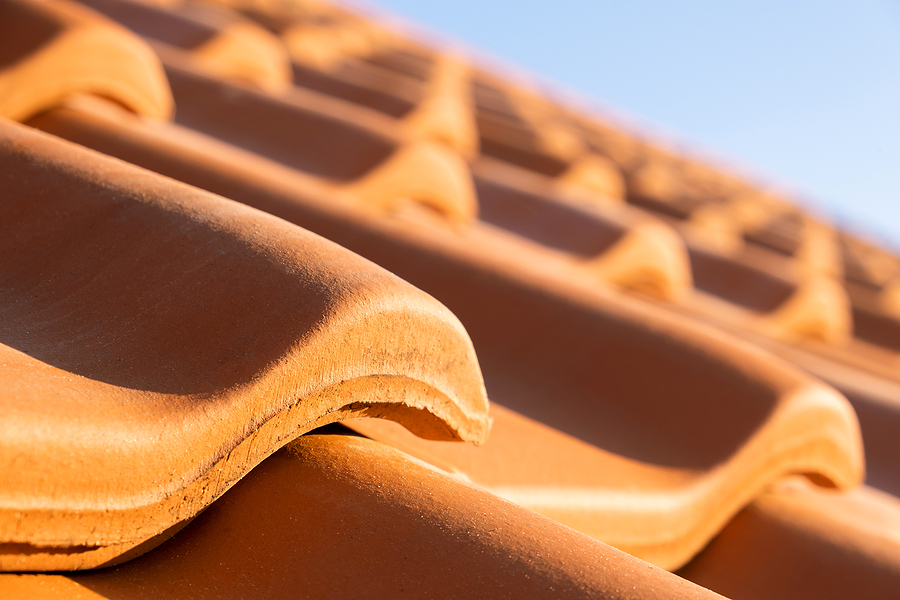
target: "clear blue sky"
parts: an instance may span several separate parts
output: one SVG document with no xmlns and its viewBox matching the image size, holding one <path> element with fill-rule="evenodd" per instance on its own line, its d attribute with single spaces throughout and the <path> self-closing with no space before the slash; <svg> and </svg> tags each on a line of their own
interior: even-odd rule
<svg viewBox="0 0 900 600">
<path fill-rule="evenodd" d="M 743 2 L 684 0 L 678 2 L 647 0 L 621 1 L 562 0 L 538 2 L 506 0 L 370 0 L 368 4 L 422 25 L 584 95 L 644 126 L 664 133 L 691 148 L 716 157 L 795 191 L 797 198 L 826 211 L 846 226 L 863 226 L 900 249 L 900 0 L 815 1 L 795 0 Z"/>
</svg>

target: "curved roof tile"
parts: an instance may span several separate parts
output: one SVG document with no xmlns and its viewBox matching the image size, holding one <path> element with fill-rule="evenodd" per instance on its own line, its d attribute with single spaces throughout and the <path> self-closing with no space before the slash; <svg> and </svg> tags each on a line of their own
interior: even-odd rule
<svg viewBox="0 0 900 600">
<path fill-rule="evenodd" d="M 0 7 L 0 116 L 16 120 L 24 120 L 60 104 L 63 99 L 72 93 L 90 93 L 113 99 L 136 113 L 156 118 L 167 118 L 172 112 L 172 97 L 158 59 L 151 49 L 135 35 L 77 3 L 66 0 L 2 0 Z"/>
<path fill-rule="evenodd" d="M 120 559 L 152 538 L 158 544 L 177 526 L 198 513 L 263 458 L 300 433 L 350 415 L 369 414 L 398 420 L 427 438 L 484 441 L 489 426 L 483 385 L 471 342 L 458 321 L 434 300 L 370 263 L 284 221 L 10 123 L 0 124 L 3 190 L 0 244 L 3 304 L 2 435 L 0 439 L 0 568 L 7 570 L 87 568 Z"/>
<path fill-rule="evenodd" d="M 162 548 L 123 565 L 86 574 L 26 576 L 0 575 L 0 585 L 37 599 L 47 597 L 51 589 L 64 598 L 176 597 L 255 598 L 345 598 L 362 594 L 375 598 L 411 597 L 498 598 L 714 599 L 720 596 L 525 509 L 455 479 L 378 442 L 346 435 L 307 435 L 295 441 L 265 461 Z"/>
</svg>

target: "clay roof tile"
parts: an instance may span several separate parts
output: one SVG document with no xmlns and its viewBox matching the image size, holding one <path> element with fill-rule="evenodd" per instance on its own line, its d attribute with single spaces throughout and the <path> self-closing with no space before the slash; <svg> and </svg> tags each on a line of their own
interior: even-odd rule
<svg viewBox="0 0 900 600">
<path fill-rule="evenodd" d="M 172 110 L 172 99 L 158 59 L 149 47 L 133 34 L 77 3 L 66 0 L 3 0 L 0 8 L 0 116 L 16 120 L 23 120 L 60 104 L 63 99 L 72 93 L 90 93 L 110 98 L 137 113 L 156 118 L 167 118 Z"/>
<path fill-rule="evenodd" d="M 790 481 L 781 484 L 762 496 L 735 518 L 713 543 L 680 572 L 683 576 L 737 599 L 821 598 L 825 597 L 886 599 L 895 597 L 900 584 L 900 501 L 895 497 L 866 487 L 844 493 L 811 489 L 800 481 Z"/>
<path fill-rule="evenodd" d="M 358 413 L 396 419 L 427 437 L 484 441 L 489 426 L 483 384 L 471 343 L 457 320 L 432 299 L 364 260 L 284 221 L 5 121 L 2 126 L 3 229 L 4 339 L 2 469 L 3 508 L 0 514 L 2 570 L 87 568 L 121 559 L 162 541 L 285 441 L 316 426 Z"/>
<path fill-rule="evenodd" d="M 715 599 L 720 596 L 412 459 L 395 449 L 363 438 L 334 434 L 304 436 L 269 458 L 162 548 L 124 565 L 87 574 L 27 576 L 0 575 L 0 586 L 34 598 L 48 597 L 49 589 L 84 598 L 146 597 L 287 598 L 301 596 L 342 598 L 361 593 L 378 598 L 398 597 L 499 598 Z"/>
</svg>

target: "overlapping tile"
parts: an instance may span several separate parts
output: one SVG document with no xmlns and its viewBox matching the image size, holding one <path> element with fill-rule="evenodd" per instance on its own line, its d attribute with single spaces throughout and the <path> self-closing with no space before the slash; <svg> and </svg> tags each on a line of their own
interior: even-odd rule
<svg viewBox="0 0 900 600">
<path fill-rule="evenodd" d="M 496 82 L 485 82 L 482 77 L 481 89 L 490 89 L 495 99 L 494 109 L 484 109 L 476 94 L 477 118 L 481 140 L 481 149 L 484 154 L 554 178 L 565 173 L 573 159 L 585 153 L 586 147 L 578 133 L 555 120 L 541 100 L 521 90 L 511 89 Z"/>
<path fill-rule="evenodd" d="M 84 568 L 121 560 L 167 538 L 267 455 L 297 434 L 351 414 L 370 413 L 399 420 L 426 437 L 484 440 L 488 427 L 483 385 L 471 343 L 457 320 L 433 300 L 369 263 L 283 221 L 7 122 L 2 124 L 3 227 L 4 363 L 3 379 L 1 567 L 5 570 Z"/>
<path fill-rule="evenodd" d="M 170 6 L 160 6 L 134 0 L 88 0 L 85 4 L 119 22 L 152 43 L 156 51 L 163 54 L 179 53 L 186 55 L 185 59 L 197 62 L 202 68 L 225 77 L 247 82 L 271 90 L 277 90 L 286 86 L 291 80 L 289 59 L 285 48 L 276 37 L 257 24 L 224 7 L 194 2 L 175 3 Z"/>
<path fill-rule="evenodd" d="M 171 96 L 158 59 L 149 48 L 129 32 L 89 11 L 79 4 L 65 0 L 48 0 L 37 2 L 25 0 L 4 0 L 0 6 L 0 117 L 23 120 L 56 105 L 67 95 L 77 92 L 92 93 L 110 98 L 141 114 L 157 117 L 168 116 L 172 107 Z"/>
<path fill-rule="evenodd" d="M 621 206 L 605 206 L 583 201 L 582 195 L 568 193 L 565 184 L 561 186 L 551 179 L 528 172 L 504 162 L 482 157 L 473 167 L 479 204 L 479 216 L 482 221 L 538 243 L 545 248 L 559 251 L 575 258 L 599 279 L 620 288 L 640 291 L 651 296 L 671 301 L 683 299 L 691 287 L 690 265 L 686 249 L 675 232 L 664 223 Z"/>
<path fill-rule="evenodd" d="M 545 398 L 541 412 L 522 402 L 532 399 L 523 394 L 511 398 L 492 385 L 494 355 L 481 352 L 493 401 L 494 426 L 490 442 L 482 448 L 469 448 L 419 441 L 400 428 L 366 421 L 351 421 L 349 426 L 371 437 L 389 443 L 530 508 L 668 569 L 680 566 L 696 552 L 732 517 L 736 508 L 755 496 L 766 484 L 791 471 L 823 474 L 822 464 L 837 465 L 833 444 L 822 432 L 839 424 L 825 425 L 823 417 L 834 408 L 826 403 L 812 411 L 810 406 L 799 409 L 793 425 L 774 425 L 781 417 L 767 417 L 771 422 L 739 442 L 742 450 L 733 457 L 693 455 L 693 462 L 674 462 L 676 449 L 689 438 L 708 451 L 715 442 L 706 436 L 712 428 L 722 433 L 725 423 L 717 419 L 711 405 L 702 419 L 697 413 L 682 417 L 697 429 L 679 431 L 687 439 L 677 440 L 647 422 L 637 426 L 645 437 L 635 431 L 630 436 L 637 447 L 628 447 L 596 423 L 618 417 L 600 405 L 604 399 L 595 397 L 592 410 L 571 400 L 572 390 L 559 385 L 560 398 Z M 498 402 L 523 410 L 581 438 L 576 439 L 503 408 Z M 650 409 L 649 403 L 634 410 L 654 414 L 654 419 L 672 420 L 674 415 L 658 406 Z M 763 416 L 731 413 L 735 420 L 744 424 Z M 733 388 L 721 391 L 720 397 L 736 396 L 740 385 L 736 381 Z M 541 384 L 537 377 L 520 377 L 519 385 Z M 820 427 L 816 440 L 799 441 Z M 621 420 L 611 427 L 626 437 Z M 609 394 L 616 381 L 607 376 Z M 739 406 L 729 401 L 727 410 L 735 411 Z M 724 374 L 699 376 L 708 381 Z M 661 366 L 665 360 L 655 356 L 654 364 Z M 666 450 L 653 451 L 656 442 Z M 577 418 L 586 421 L 577 425 L 572 422 Z M 778 446 L 786 452 L 771 453 Z M 695 390 L 694 403 L 701 402 Z M 794 435 L 785 430 L 796 427 Z M 678 384 L 687 387 L 683 377 Z"/>
<path fill-rule="evenodd" d="M 166 545 L 125 565 L 88 574 L 26 576 L 0 575 L 0 585 L 33 598 L 156 598 L 160 597 L 275 598 L 305 597 L 344 598 L 364 591 L 369 597 L 532 598 L 716 598 L 720 596 L 540 516 L 459 481 L 389 447 L 363 438 L 343 435 L 305 435 L 265 461 Z"/>
<path fill-rule="evenodd" d="M 756 598 L 894 598 L 900 588 L 900 501 L 895 497 L 867 487 L 841 494 L 811 489 L 799 481 L 783 483 L 763 496 L 737 516 L 714 542 L 690 564 L 679 572 L 687 578 L 712 588 L 738 600 Z"/>
</svg>

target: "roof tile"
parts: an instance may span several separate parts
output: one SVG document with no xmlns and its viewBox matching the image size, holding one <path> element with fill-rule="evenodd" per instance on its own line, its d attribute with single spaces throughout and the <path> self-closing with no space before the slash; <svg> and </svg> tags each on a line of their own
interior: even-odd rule
<svg viewBox="0 0 900 600">
<path fill-rule="evenodd" d="M 4 0 L 0 5 L 0 85 L 0 116 L 16 120 L 24 120 L 58 104 L 68 95 L 77 92 L 92 93 L 113 99 L 137 113 L 157 118 L 167 118 L 172 110 L 172 99 L 157 57 L 148 46 L 131 33 L 78 4 L 67 0 Z"/>
<path fill-rule="evenodd" d="M 145 597 L 288 598 L 300 596 L 345 598 L 363 591 L 369 597 L 527 598 L 719 598 L 716 594 L 429 467 L 389 447 L 363 438 L 341 435 L 309 435 L 300 438 L 266 460 L 166 545 L 124 565 L 94 573 L 37 577 L 0 575 L 0 586 L 12 585 L 22 594 L 41 599 L 46 588 L 62 589 L 70 597 L 95 598 Z"/>
<path fill-rule="evenodd" d="M 187 59 L 195 61 L 203 68 L 224 77 L 254 84 L 269 90 L 284 89 L 291 81 L 290 63 L 285 48 L 275 36 L 260 26 L 225 7 L 196 2 L 186 2 L 169 6 L 152 5 L 138 0 L 83 0 L 85 4 L 117 21 L 150 41 L 158 54 L 185 53 Z"/>
<path fill-rule="evenodd" d="M 484 441 L 489 426 L 482 380 L 471 343 L 458 321 L 436 302 L 395 277 L 327 241 L 273 217 L 7 122 L 0 124 L 5 202 L 2 243 L 5 323 L 2 463 L 20 466 L 3 470 L 1 526 L 2 570 L 65 569 L 90 567 L 127 557 L 132 548 L 147 551 L 147 539 L 159 543 L 284 442 L 309 429 L 355 413 L 398 419 L 427 437 Z"/>
<path fill-rule="evenodd" d="M 843 493 L 811 488 L 799 480 L 780 484 L 757 500 L 733 520 L 710 546 L 680 572 L 684 576 L 703 585 L 709 586 L 738 600 L 792 598 L 894 598 L 900 588 L 900 500 L 867 487 Z"/>
</svg>

